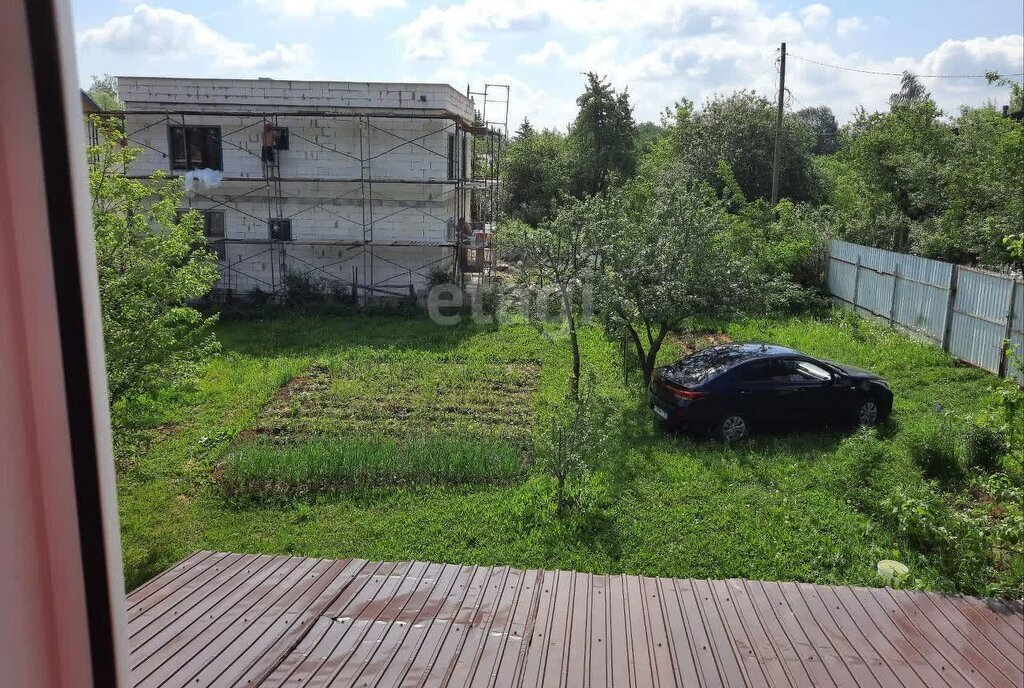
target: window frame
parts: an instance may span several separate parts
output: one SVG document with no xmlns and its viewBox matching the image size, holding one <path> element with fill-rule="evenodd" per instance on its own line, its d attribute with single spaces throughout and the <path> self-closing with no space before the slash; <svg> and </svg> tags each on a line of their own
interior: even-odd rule
<svg viewBox="0 0 1024 688">
<path fill-rule="evenodd" d="M 292 222 L 290 218 L 275 218 L 268 221 L 268 238 L 272 241 L 292 242 Z M 275 236 L 275 223 L 284 223 L 280 226 L 285 228 L 287 236 L 283 238 L 279 236 Z"/>
<path fill-rule="evenodd" d="M 456 134 L 448 134 L 447 161 L 448 165 L 447 170 L 447 180 L 456 180 Z"/>
<path fill-rule="evenodd" d="M 197 169 L 213 169 L 223 171 L 223 144 L 221 128 L 219 125 L 190 125 L 168 124 L 168 156 L 171 171 L 187 171 Z M 209 130 L 210 134 L 203 134 L 207 139 L 205 143 L 214 145 L 213 161 L 207 160 L 204 155 L 200 160 L 193 161 L 191 154 L 192 147 L 191 138 L 197 130 Z M 184 147 L 184 162 L 180 163 L 175 151 L 175 131 L 182 131 L 182 143 Z M 214 164 L 207 165 L 199 164 L 205 162 L 213 162 Z M 210 154 L 210 149 L 205 151 Z"/>
</svg>

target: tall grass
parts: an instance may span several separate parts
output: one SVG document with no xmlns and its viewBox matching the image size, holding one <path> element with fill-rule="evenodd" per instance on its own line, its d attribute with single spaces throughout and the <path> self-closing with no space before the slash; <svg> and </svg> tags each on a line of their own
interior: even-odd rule
<svg viewBox="0 0 1024 688">
<path fill-rule="evenodd" d="M 288 444 L 257 441 L 246 443 L 228 454 L 219 473 L 218 484 L 228 498 L 245 500 L 288 499 L 364 486 L 416 484 L 510 483 L 523 473 L 524 458 L 522 452 L 512 444 L 497 438 L 473 437 L 424 436 L 401 438 L 343 436 L 310 439 Z"/>
</svg>

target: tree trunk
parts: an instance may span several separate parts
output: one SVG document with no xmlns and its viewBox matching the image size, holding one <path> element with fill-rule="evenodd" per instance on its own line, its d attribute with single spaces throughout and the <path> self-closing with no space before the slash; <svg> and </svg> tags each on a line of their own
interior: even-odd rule
<svg viewBox="0 0 1024 688">
<path fill-rule="evenodd" d="M 656 366 L 657 356 L 664 339 L 668 331 L 668 325 L 660 322 L 658 334 L 651 339 L 646 355 L 640 354 L 642 369 L 643 367 L 645 386 L 649 386 Z"/>
<path fill-rule="evenodd" d="M 574 400 L 579 401 L 579 395 L 581 371 L 581 361 L 572 300 L 569 290 L 563 287 L 562 289 L 563 303 L 566 312 L 572 358 L 572 376 L 570 382 L 570 387 Z"/>
</svg>

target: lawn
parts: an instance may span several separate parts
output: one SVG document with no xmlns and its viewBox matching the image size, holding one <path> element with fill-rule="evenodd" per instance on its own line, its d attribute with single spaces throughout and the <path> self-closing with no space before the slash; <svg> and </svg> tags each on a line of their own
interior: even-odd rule
<svg viewBox="0 0 1024 688">
<path fill-rule="evenodd" d="M 131 410 L 117 432 L 118 491 L 127 584 L 131 589 L 195 549 L 538 567 L 683 577 L 744 578 L 878 585 L 875 567 L 879 559 L 896 558 L 911 564 L 914 586 L 948 590 L 964 587 L 943 562 L 934 561 L 864 506 L 862 444 L 839 433 L 821 432 L 755 438 L 733 447 L 654 433 L 638 393 L 623 383 L 618 346 L 589 325 L 580 332 L 584 364 L 622 412 L 624 433 L 610 464 L 595 467 L 584 502 L 565 519 L 555 517 L 550 482 L 532 467 L 530 439 L 540 417 L 563 395 L 569 364 L 567 344 L 555 329 L 542 333 L 528 324 L 438 326 L 425 319 L 348 317 L 281 317 L 262 321 L 224 322 L 218 328 L 224 351 L 191 389 L 171 392 Z M 900 447 L 902 429 L 942 407 L 967 412 L 977 409 L 992 379 L 987 373 L 958 364 L 939 351 L 859 320 L 795 318 L 733 324 L 724 329 L 732 339 L 770 340 L 873 370 L 889 378 L 896 395 L 894 421 L 878 442 L 890 458 L 881 470 L 887 483 L 928 490 Z M 662 354 L 667 361 L 691 343 L 676 337 Z"/>
</svg>

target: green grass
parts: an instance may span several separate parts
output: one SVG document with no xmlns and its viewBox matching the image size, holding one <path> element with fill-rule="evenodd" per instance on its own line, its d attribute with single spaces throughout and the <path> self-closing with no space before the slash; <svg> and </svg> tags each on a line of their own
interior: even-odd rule
<svg viewBox="0 0 1024 688">
<path fill-rule="evenodd" d="M 490 483 L 510 482 L 524 474 L 524 458 L 522 452 L 510 443 L 494 438 L 435 436 L 420 436 L 400 439 L 387 437 L 342 436 L 338 437 L 307 439 L 285 444 L 257 441 L 244 443 L 226 458 L 217 479 L 220 488 L 228 498 L 255 501 L 288 499 L 375 485 Z"/>
<path fill-rule="evenodd" d="M 525 325 L 437 327 L 425 319 L 293 317 L 220 325 L 224 351 L 192 389 L 168 393 L 146 405 L 121 412 L 130 421 L 118 430 L 118 488 L 127 584 L 132 588 L 197 548 L 393 560 L 410 559 L 687 577 L 734 577 L 878 585 L 874 570 L 878 559 L 895 558 L 911 564 L 914 586 L 977 592 L 987 581 L 966 582 L 864 505 L 865 469 L 858 457 L 861 445 L 837 433 L 817 432 L 755 438 L 734 447 L 653 433 L 638 390 L 623 386 L 618 347 L 590 325 L 580 332 L 585 366 L 622 411 L 626 429 L 608 464 L 595 467 L 578 508 L 562 521 L 553 514 L 550 479 L 520 469 L 523 434 L 564 392 L 570 360 L 564 338 Z M 842 318 L 832 321 L 797 318 L 732 324 L 726 329 L 734 339 L 767 339 L 872 370 L 888 377 L 896 395 L 893 422 L 879 441 L 885 464 L 871 472 L 872 480 L 911 491 L 932 490 L 906 456 L 903 432 L 930 417 L 937 405 L 964 412 L 976 412 L 993 377 L 957 363 L 936 350 L 880 328 Z M 324 377 L 300 404 L 282 404 L 282 388 L 311 371 Z M 274 499 L 227 499 L 219 481 L 235 475 L 250 496 Z M 672 339 L 661 359 L 677 356 L 684 343 Z M 503 394 L 503 402 L 487 415 L 486 400 Z M 477 393 L 480 384 L 496 385 L 490 397 Z M 401 423 L 393 410 L 398 402 L 407 407 Z"/>
</svg>

